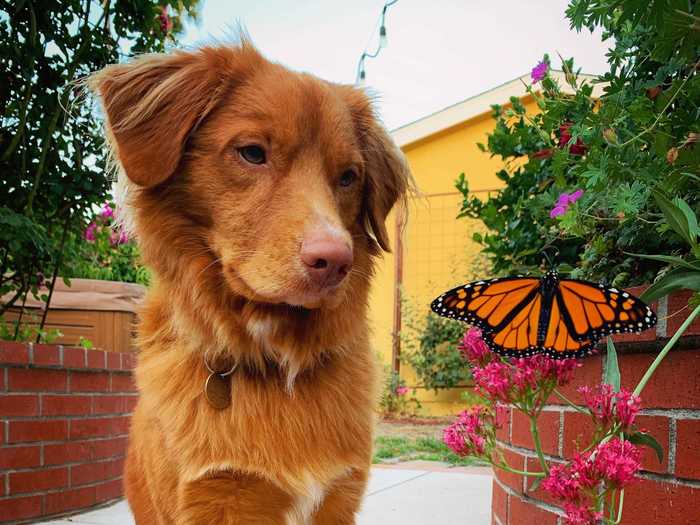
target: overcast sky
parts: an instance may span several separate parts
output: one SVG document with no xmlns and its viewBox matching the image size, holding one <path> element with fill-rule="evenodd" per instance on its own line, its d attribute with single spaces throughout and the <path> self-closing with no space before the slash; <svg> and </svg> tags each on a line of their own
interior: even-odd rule
<svg viewBox="0 0 700 525">
<path fill-rule="evenodd" d="M 386 25 L 389 45 L 378 57 L 367 61 L 365 85 L 379 94 L 379 108 L 387 127 L 393 129 L 527 73 L 548 52 L 555 68 L 561 67 L 557 52 L 566 57 L 572 56 L 585 73 L 602 73 L 605 69 L 605 52 L 608 46 L 601 42 L 600 34 L 572 32 L 564 15 L 568 0 L 399 0 L 388 12 Z M 378 38 L 378 20 L 384 0 L 203 0 L 200 24 L 188 26 L 181 43 L 188 45 L 204 43 L 213 38 L 224 38 L 239 21 L 245 26 L 258 48 L 270 59 L 335 82 L 354 83 L 358 59 L 366 45 L 373 52 Z"/>
</svg>

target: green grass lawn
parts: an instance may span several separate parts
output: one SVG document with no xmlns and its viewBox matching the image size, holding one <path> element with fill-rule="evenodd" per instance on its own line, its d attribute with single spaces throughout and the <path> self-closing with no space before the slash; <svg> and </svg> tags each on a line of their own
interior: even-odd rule
<svg viewBox="0 0 700 525">
<path fill-rule="evenodd" d="M 396 458 L 400 461 L 419 460 L 424 460 L 445 462 L 452 465 L 469 466 L 482 464 L 477 459 L 469 457 L 462 458 L 450 451 L 442 441 L 434 437 L 428 437 L 422 436 L 413 438 L 394 436 L 378 436 L 375 440 L 375 447 L 373 459 L 373 463 L 381 463 L 386 460 Z"/>
</svg>

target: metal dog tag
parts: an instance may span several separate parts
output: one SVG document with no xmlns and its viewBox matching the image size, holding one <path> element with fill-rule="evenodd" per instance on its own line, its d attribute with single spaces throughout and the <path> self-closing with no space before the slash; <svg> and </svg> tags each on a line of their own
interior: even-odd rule
<svg viewBox="0 0 700 525">
<path fill-rule="evenodd" d="M 231 403 L 231 380 L 230 376 L 223 376 L 218 373 L 210 373 L 206 381 L 204 390 L 206 399 L 211 406 L 216 409 L 221 410 L 228 408 Z"/>
</svg>

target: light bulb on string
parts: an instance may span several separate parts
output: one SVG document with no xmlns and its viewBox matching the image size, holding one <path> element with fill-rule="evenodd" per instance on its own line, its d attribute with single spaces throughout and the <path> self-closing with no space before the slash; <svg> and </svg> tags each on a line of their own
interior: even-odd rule
<svg viewBox="0 0 700 525">
<path fill-rule="evenodd" d="M 384 48 L 388 47 L 388 42 L 385 25 L 382 25 L 380 28 L 379 47 L 383 49 Z"/>
</svg>

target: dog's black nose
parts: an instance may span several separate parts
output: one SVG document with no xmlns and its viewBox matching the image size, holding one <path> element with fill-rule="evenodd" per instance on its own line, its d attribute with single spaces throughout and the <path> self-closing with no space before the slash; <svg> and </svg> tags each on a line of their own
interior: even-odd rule
<svg viewBox="0 0 700 525">
<path fill-rule="evenodd" d="M 325 233 L 320 232 L 307 236 L 304 240 L 301 247 L 300 256 L 310 278 L 317 284 L 324 287 L 334 286 L 340 283 L 350 271 L 353 261 L 352 249 L 344 239 Z"/>
</svg>

